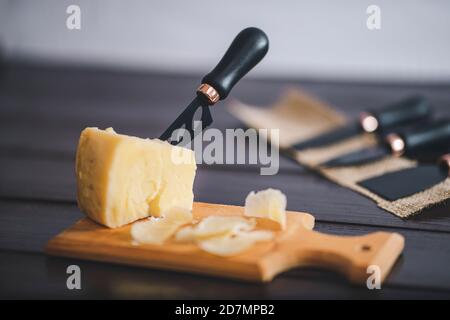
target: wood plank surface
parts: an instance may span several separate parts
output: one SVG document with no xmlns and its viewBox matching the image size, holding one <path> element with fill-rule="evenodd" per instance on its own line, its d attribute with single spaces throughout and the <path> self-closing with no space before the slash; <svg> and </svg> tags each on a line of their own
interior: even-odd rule
<svg viewBox="0 0 450 320">
<path fill-rule="evenodd" d="M 240 299 L 397 299 L 449 299 L 449 293 L 441 290 L 414 290 L 410 288 L 383 287 L 382 290 L 369 290 L 360 287 L 348 285 L 345 280 L 330 274 L 313 270 L 308 270 L 300 277 L 279 277 L 269 284 L 257 284 L 196 275 L 186 275 L 182 273 L 146 269 L 72 259 L 49 257 L 42 254 L 0 250 L 0 269 L 2 284 L 0 298 L 81 299 Z M 80 267 L 82 274 L 82 290 L 68 290 L 66 286 L 67 277 L 66 268 L 74 264 Z"/>
<path fill-rule="evenodd" d="M 450 274 L 448 270 L 448 262 L 450 258 L 450 251 L 443 249 L 450 240 L 450 235 L 445 233 L 410 230 L 400 230 L 392 228 L 387 228 L 316 222 L 315 230 L 325 233 L 343 235 L 360 235 L 378 231 L 399 232 L 404 236 L 406 245 L 402 256 L 386 281 L 385 286 L 416 288 L 426 289 L 433 288 L 437 290 L 450 291 Z M 30 201 L 25 203 L 21 201 L 0 200 L 0 250 L 10 250 L 28 252 L 43 252 L 46 242 L 63 230 L 69 227 L 84 216 L 75 205 Z M 303 269 L 297 269 L 281 275 L 295 278 L 304 276 L 311 271 Z M 319 279 L 323 276 L 327 276 L 331 273 L 314 270 L 315 277 Z M 343 280 L 342 285 L 349 285 Z M 426 257 L 433 257 L 432 261 Z"/>
<path fill-rule="evenodd" d="M 246 195 L 253 190 L 260 190 L 271 187 L 280 189 L 288 196 L 288 210 L 312 212 L 318 221 L 378 226 L 387 226 L 411 229 L 450 232 L 450 218 L 447 202 L 414 218 L 403 220 L 377 207 L 375 203 L 358 194 L 336 185 L 304 170 L 293 171 L 289 174 L 280 174 L 272 176 L 261 176 L 256 169 L 248 170 L 237 170 L 229 166 L 214 169 L 204 166 L 198 169 L 194 186 L 195 197 L 196 201 L 237 205 L 243 205 Z M 76 185 L 73 160 L 40 159 L 36 158 L 13 156 L 2 156 L 0 160 L 0 198 L 30 199 L 67 202 L 76 203 Z"/>
<path fill-rule="evenodd" d="M 120 132 L 145 137 L 157 137 L 192 98 L 193 92 L 198 84 L 198 78 L 194 76 L 185 77 L 156 74 L 133 74 L 78 69 L 22 67 L 13 65 L 6 70 L 0 90 L 0 144 L 2 151 L 31 152 L 38 155 L 42 152 L 68 157 L 73 157 L 80 131 L 87 126 L 114 127 Z M 298 87 L 318 96 L 351 117 L 356 117 L 361 109 L 376 109 L 411 94 L 422 93 L 430 99 L 438 115 L 443 116 L 450 116 L 450 108 L 445 107 L 450 103 L 446 86 L 421 86 L 342 84 L 286 81 L 250 80 L 245 79 L 234 89 L 232 98 L 237 98 L 249 103 L 269 107 L 287 87 Z M 213 110 L 215 121 L 213 125 L 221 130 L 243 126 L 226 111 L 226 103 L 219 103 Z M 294 168 L 293 163 L 282 159 L 282 167 Z M 173 88 L 177 88 L 174 94 Z"/>
</svg>

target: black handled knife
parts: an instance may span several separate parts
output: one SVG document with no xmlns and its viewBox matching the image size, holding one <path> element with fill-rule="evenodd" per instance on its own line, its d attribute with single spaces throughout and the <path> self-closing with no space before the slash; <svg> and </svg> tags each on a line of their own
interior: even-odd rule
<svg viewBox="0 0 450 320">
<path fill-rule="evenodd" d="M 416 167 L 402 170 L 382 175 L 359 182 L 358 184 L 388 200 L 392 201 L 412 195 L 419 192 L 423 191 L 436 185 L 443 181 L 448 177 L 450 177 L 450 153 L 446 154 L 447 155 L 442 156 L 438 164 L 430 165 L 426 165 L 422 164 Z"/>
<path fill-rule="evenodd" d="M 197 95 L 194 99 L 180 115 L 164 132 L 159 139 L 164 140 L 170 140 L 171 144 L 187 143 L 182 139 L 172 140 L 174 131 L 183 128 L 190 133 L 190 138 L 193 139 L 196 133 L 200 132 L 210 125 L 213 121 L 209 107 L 217 102 L 226 98 L 236 83 L 256 65 L 261 61 L 268 51 L 269 45 L 269 41 L 267 35 L 261 30 L 257 28 L 251 27 L 243 30 L 237 35 L 224 55 L 216 67 L 209 73 L 203 77 L 202 83 L 197 90 Z M 201 108 L 201 130 L 194 132 L 194 116 L 199 108 Z"/>
<path fill-rule="evenodd" d="M 337 129 L 327 132 L 322 135 L 300 143 L 296 144 L 292 148 L 299 150 L 324 146 L 344 140 L 365 132 L 370 133 L 376 133 L 385 132 L 393 128 L 419 121 L 427 120 L 432 113 L 432 109 L 427 99 L 422 96 L 417 95 L 402 100 L 387 106 L 379 111 L 366 111 L 361 113 L 358 121 Z"/>
<path fill-rule="evenodd" d="M 426 152 L 433 152 L 445 149 L 450 143 L 450 120 L 444 120 L 430 123 L 420 128 L 416 128 L 404 131 L 400 133 L 391 133 L 387 135 L 382 143 L 376 147 L 364 149 L 335 158 L 321 165 L 323 166 L 330 167 L 349 166 L 360 165 L 380 159 L 390 154 L 396 156 L 400 156 L 404 155 L 413 157 L 415 155 Z"/>
</svg>

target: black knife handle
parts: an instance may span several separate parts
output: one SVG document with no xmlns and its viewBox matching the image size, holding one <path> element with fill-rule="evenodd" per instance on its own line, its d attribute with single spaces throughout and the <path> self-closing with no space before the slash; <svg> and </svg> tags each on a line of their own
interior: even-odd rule
<svg viewBox="0 0 450 320">
<path fill-rule="evenodd" d="M 202 79 L 202 83 L 209 85 L 218 92 L 220 101 L 226 98 L 235 84 L 257 64 L 258 64 L 267 53 L 269 46 L 269 41 L 267 35 L 260 29 L 254 27 L 250 27 L 243 30 L 237 35 L 224 55 L 216 67 Z"/>
<path fill-rule="evenodd" d="M 421 152 L 442 151 L 450 145 L 450 120 L 440 121 L 425 126 L 419 129 L 407 131 L 397 134 L 388 135 L 387 140 L 394 152 L 396 151 L 396 147 L 393 147 L 392 140 L 393 137 L 400 137 L 404 144 L 404 151 L 406 155 L 416 154 L 420 154 Z M 397 146 L 401 145 L 402 143 L 397 141 Z"/>
<path fill-rule="evenodd" d="M 377 131 L 381 131 L 422 120 L 424 120 L 430 117 L 432 113 L 432 109 L 429 102 L 425 97 L 419 95 L 415 95 L 392 104 L 378 111 L 372 111 L 368 113 L 374 116 L 378 123 Z"/>
</svg>

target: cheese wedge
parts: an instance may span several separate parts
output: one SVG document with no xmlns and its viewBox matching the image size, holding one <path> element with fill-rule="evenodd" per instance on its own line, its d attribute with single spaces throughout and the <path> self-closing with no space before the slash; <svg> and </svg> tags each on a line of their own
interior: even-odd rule
<svg viewBox="0 0 450 320">
<path fill-rule="evenodd" d="M 252 191 L 246 198 L 245 203 L 245 211 L 244 215 L 249 217 L 253 217 L 264 218 L 272 220 L 276 222 L 280 225 L 281 229 L 285 229 L 286 225 L 286 212 L 287 197 L 279 190 L 271 188 L 257 192 Z"/>
<path fill-rule="evenodd" d="M 175 146 L 157 139 L 142 139 L 115 133 L 113 129 L 101 130 L 97 128 L 86 128 L 81 134 L 78 146 L 76 158 L 77 196 L 79 208 L 96 222 L 112 228 L 121 226 L 148 216 L 158 216 L 174 207 L 192 210 L 193 200 L 193 185 L 196 169 L 194 152 L 188 149 Z"/>
</svg>

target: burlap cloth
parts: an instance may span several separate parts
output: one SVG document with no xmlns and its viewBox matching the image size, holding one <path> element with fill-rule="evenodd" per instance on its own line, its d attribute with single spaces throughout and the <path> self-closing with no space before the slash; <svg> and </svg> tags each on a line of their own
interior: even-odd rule
<svg viewBox="0 0 450 320">
<path fill-rule="evenodd" d="M 389 201 L 357 184 L 360 181 L 390 172 L 417 166 L 415 161 L 403 158 L 387 157 L 379 161 L 360 166 L 337 168 L 322 168 L 319 164 L 338 156 L 376 144 L 375 135 L 362 134 L 329 146 L 298 151 L 290 147 L 295 144 L 309 139 L 334 128 L 345 125 L 346 121 L 345 117 L 336 111 L 326 103 L 301 91 L 290 88 L 274 106 L 267 108 L 252 106 L 236 101 L 229 105 L 229 111 L 249 127 L 260 129 L 279 129 L 279 141 L 274 141 L 270 136 L 264 137 L 273 144 L 277 145 L 299 163 L 317 171 L 331 181 L 360 193 L 376 202 L 378 206 L 402 218 L 406 218 L 419 213 L 424 209 L 444 201 L 450 197 L 450 178 L 428 189 L 410 196 L 393 201 Z"/>
</svg>

